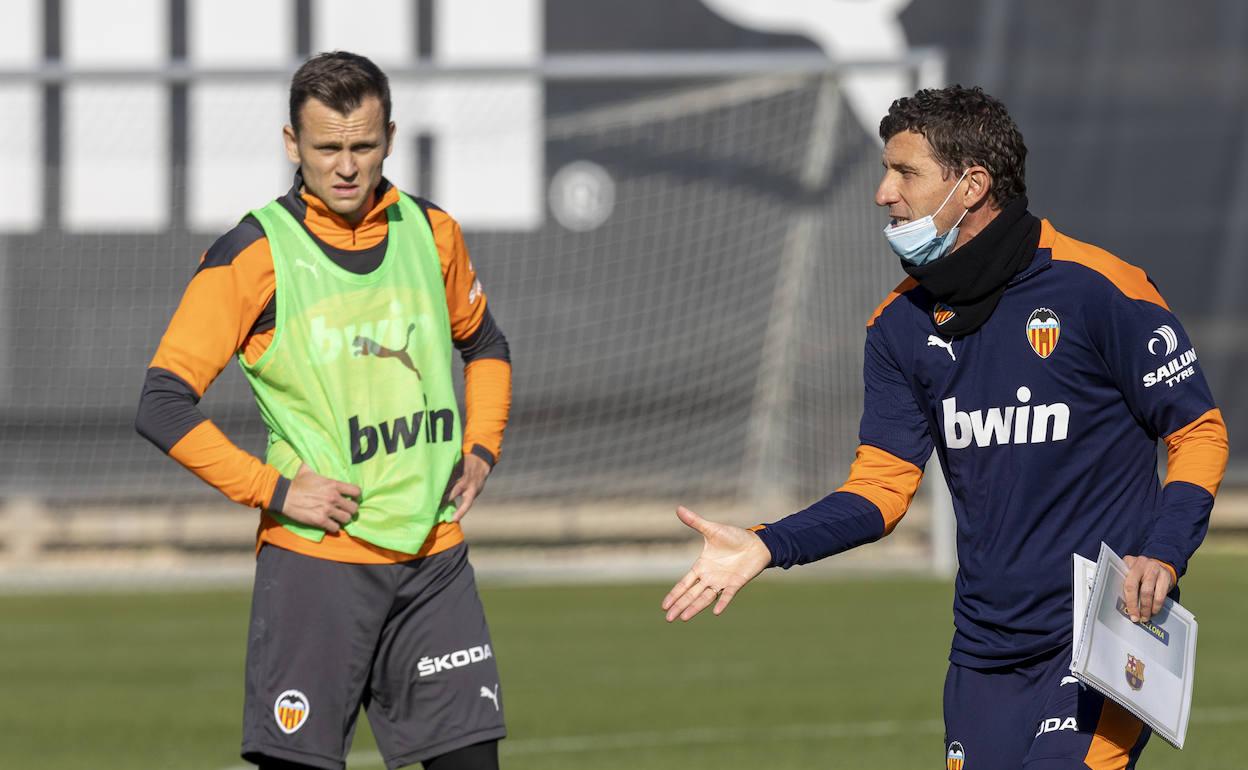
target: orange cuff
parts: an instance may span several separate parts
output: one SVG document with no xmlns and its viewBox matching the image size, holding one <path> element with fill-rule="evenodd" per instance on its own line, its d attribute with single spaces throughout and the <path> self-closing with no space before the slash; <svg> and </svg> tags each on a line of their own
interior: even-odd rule
<svg viewBox="0 0 1248 770">
<path fill-rule="evenodd" d="M 885 526 L 884 533 L 889 534 L 905 514 L 922 478 L 923 471 L 915 465 L 876 447 L 864 444 L 859 446 L 848 481 L 836 491 L 854 493 L 874 504 L 881 511 Z"/>
<path fill-rule="evenodd" d="M 511 399 L 511 367 L 509 363 L 500 359 L 482 358 L 473 361 L 465 366 L 465 405 L 466 417 L 463 438 L 463 450 L 465 454 L 470 453 L 474 445 L 479 445 L 491 453 L 496 461 L 500 456 L 504 431 L 509 418 Z"/>
<path fill-rule="evenodd" d="M 1215 497 L 1225 472 L 1229 451 L 1226 426 L 1220 411 L 1215 408 L 1203 414 L 1187 425 L 1165 436 L 1168 461 L 1165 483 L 1183 481 L 1201 487 Z"/>
</svg>

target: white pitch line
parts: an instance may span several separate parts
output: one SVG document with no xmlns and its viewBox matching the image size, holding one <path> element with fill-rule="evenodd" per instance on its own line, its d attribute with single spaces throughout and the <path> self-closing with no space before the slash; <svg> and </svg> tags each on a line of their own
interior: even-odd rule
<svg viewBox="0 0 1248 770">
<path fill-rule="evenodd" d="M 544 738 L 506 739 L 500 743 L 500 754 L 504 756 L 560 754 L 628 749 L 739 743 L 746 741 L 804 739 L 831 740 L 866 737 L 887 737 L 904 734 L 939 734 L 943 732 L 943 722 L 939 720 L 906 721 L 902 720 L 787 725 L 769 729 L 708 727 Z M 1193 709 L 1191 724 L 1230 724 L 1248 722 L 1248 708 Z M 352 753 L 348 758 L 348 769 L 384 768 L 384 761 L 373 750 Z M 254 765 L 234 765 L 223 770 L 254 770 Z"/>
</svg>

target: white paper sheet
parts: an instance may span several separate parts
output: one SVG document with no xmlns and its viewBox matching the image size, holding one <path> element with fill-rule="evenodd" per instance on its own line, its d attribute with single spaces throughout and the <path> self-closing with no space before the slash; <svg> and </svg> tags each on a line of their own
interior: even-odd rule
<svg viewBox="0 0 1248 770">
<path fill-rule="evenodd" d="M 1182 748 L 1189 720 L 1194 673 L 1197 624 L 1193 615 L 1180 605 L 1167 598 L 1162 611 L 1145 623 L 1132 623 L 1127 614 L 1122 597 L 1123 585 L 1129 568 L 1106 544 L 1102 543 L 1091 594 L 1082 622 L 1076 617 L 1076 643 L 1071 669 L 1073 675 L 1130 711 L 1151 727 L 1155 733 L 1178 748 Z M 1079 602 L 1082 584 L 1075 582 L 1074 599 Z M 1080 569 L 1076 560 L 1076 577 Z"/>
<path fill-rule="evenodd" d="M 1093 589 L 1097 563 L 1074 552 L 1072 556 L 1073 568 L 1073 628 L 1072 665 L 1080 645 L 1087 608 Z"/>
</svg>

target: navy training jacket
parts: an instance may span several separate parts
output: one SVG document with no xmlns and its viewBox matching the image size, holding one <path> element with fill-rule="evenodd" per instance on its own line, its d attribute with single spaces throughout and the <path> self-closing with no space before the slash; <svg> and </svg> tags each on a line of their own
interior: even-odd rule
<svg viewBox="0 0 1248 770">
<path fill-rule="evenodd" d="M 957 569 L 951 662 L 980 669 L 1017 663 L 1071 642 L 1071 553 L 1095 559 L 1102 540 L 1121 555 L 1143 555 L 1162 560 L 1180 577 L 1206 532 L 1213 500 L 1227 463 L 1227 436 L 1190 339 L 1146 274 L 1102 250 L 1060 234 L 1045 219 L 1034 259 L 1010 283 L 991 317 L 972 334 L 956 338 L 940 335 L 938 323 L 948 311 L 910 278 L 883 302 L 868 325 L 864 366 L 865 398 L 858 453 L 847 484 L 807 509 L 757 529 L 778 567 L 807 563 L 877 539 L 891 531 L 907 508 L 934 448 L 952 496 L 957 525 Z M 1164 485 L 1158 479 L 1157 439 L 1168 445 L 1168 471 Z"/>
</svg>

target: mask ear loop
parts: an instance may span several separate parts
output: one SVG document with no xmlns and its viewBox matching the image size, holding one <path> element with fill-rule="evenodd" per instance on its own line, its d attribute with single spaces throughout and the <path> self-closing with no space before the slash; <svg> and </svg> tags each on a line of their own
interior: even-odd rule
<svg viewBox="0 0 1248 770">
<path fill-rule="evenodd" d="M 971 168 L 967 168 L 963 173 L 953 187 L 942 201 L 941 205 L 938 208 L 932 215 L 933 217 L 941 212 L 961 183 L 969 172 Z"/>
<path fill-rule="evenodd" d="M 951 230 L 959 227 L 961 222 L 969 212 L 969 209 L 965 209 L 963 215 L 960 216 L 958 220 L 951 228 Z"/>
<path fill-rule="evenodd" d="M 949 193 L 936 212 L 937 214 L 944 207 L 957 189 L 970 170 L 969 167 L 959 179 L 954 188 Z M 961 222 L 969 212 L 969 209 L 965 209 L 963 213 L 950 229 L 951 231 L 959 227 Z"/>
</svg>

